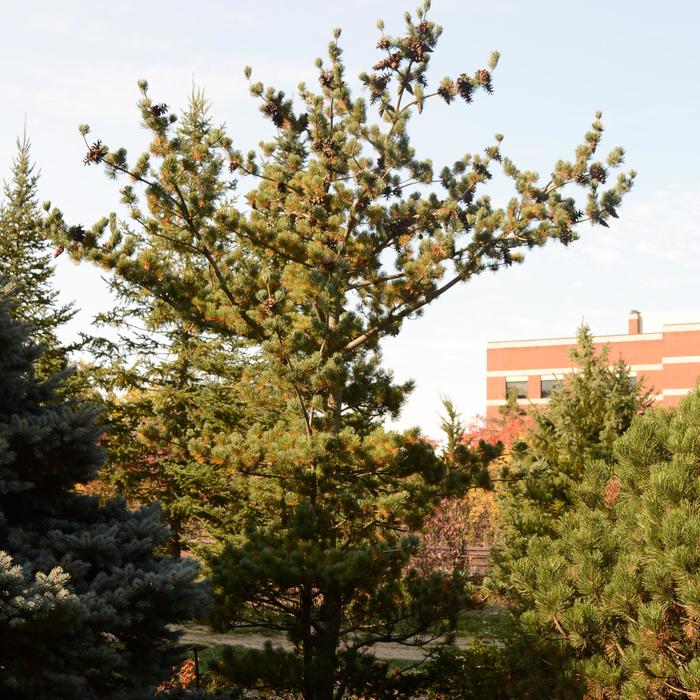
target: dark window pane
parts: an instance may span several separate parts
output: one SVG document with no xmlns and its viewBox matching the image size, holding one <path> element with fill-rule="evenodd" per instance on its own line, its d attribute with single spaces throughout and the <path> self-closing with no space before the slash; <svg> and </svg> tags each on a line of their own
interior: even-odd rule
<svg viewBox="0 0 700 700">
<path fill-rule="evenodd" d="M 506 396 L 510 398 L 513 396 L 518 399 L 522 399 L 527 398 L 528 394 L 527 395 L 528 381 L 506 381 Z"/>
<path fill-rule="evenodd" d="M 562 380 L 558 379 L 541 379 L 541 390 L 540 394 L 542 398 L 549 398 L 554 390 L 559 388 L 562 384 Z"/>
</svg>

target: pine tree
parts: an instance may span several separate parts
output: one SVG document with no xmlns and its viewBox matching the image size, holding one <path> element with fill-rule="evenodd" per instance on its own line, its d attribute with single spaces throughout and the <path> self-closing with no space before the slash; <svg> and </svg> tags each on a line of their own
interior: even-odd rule
<svg viewBox="0 0 700 700">
<path fill-rule="evenodd" d="M 493 555 L 496 565 L 495 575 L 507 589 L 509 573 L 514 562 L 525 555 L 529 541 L 536 536 L 553 535 L 558 521 L 571 507 L 575 489 L 583 478 L 585 465 L 591 460 L 611 461 L 614 441 L 628 428 L 636 414 L 648 405 L 649 394 L 630 377 L 628 368 L 622 359 L 610 367 L 608 346 L 596 351 L 589 328 L 584 325 L 577 332 L 577 345 L 571 352 L 572 363 L 579 368 L 567 376 L 566 381 L 554 391 L 545 410 L 531 412 L 532 424 L 520 443 L 513 446 L 509 468 L 511 480 L 502 492 L 501 505 L 501 534 Z"/>
<path fill-rule="evenodd" d="M 155 683 L 167 676 L 171 665 L 177 658 L 176 635 L 167 625 L 191 618 L 204 601 L 203 592 L 193 583 L 198 571 L 193 561 L 177 563 L 153 551 L 167 539 L 157 507 L 130 512 L 119 499 L 101 506 L 96 498 L 80 494 L 80 485 L 89 481 L 103 458 L 95 409 L 81 400 L 69 400 L 61 390 L 62 373 L 50 379 L 40 380 L 33 371 L 42 351 L 28 339 L 28 327 L 11 317 L 5 299 L 0 302 L 0 584 L 0 696 L 21 699 L 89 700 L 95 698 L 128 699 L 147 696 Z"/>
<path fill-rule="evenodd" d="M 560 655 L 569 659 L 569 671 L 589 697 L 660 698 L 695 697 L 700 691 L 700 553 L 700 512 L 698 466 L 700 459 L 700 393 L 696 390 L 672 411 L 657 409 L 635 419 L 628 432 L 615 442 L 613 462 L 590 461 L 571 512 L 562 518 L 555 537 L 532 538 L 527 557 L 516 565 L 513 580 L 529 611 L 521 618 L 532 644 L 558 647 Z"/>
<path fill-rule="evenodd" d="M 34 329 L 34 337 L 45 349 L 39 361 L 38 370 L 47 377 L 59 370 L 66 368 L 69 349 L 62 347 L 56 335 L 57 329 L 71 319 L 75 313 L 73 305 L 58 305 L 58 291 L 54 289 L 52 283 L 53 271 L 50 244 L 42 224 L 42 213 L 38 204 L 37 193 L 39 176 L 30 157 L 30 142 L 25 132 L 22 138 L 17 140 L 17 153 L 12 164 L 11 180 L 3 185 L 4 198 L 0 206 L 0 279 L 12 285 L 15 302 L 14 313 L 31 324 Z"/>
<path fill-rule="evenodd" d="M 187 446 L 204 461 L 221 465 L 229 507 L 210 530 L 218 543 L 211 556 L 220 625 L 257 625 L 286 632 L 295 645 L 298 688 L 304 698 L 318 700 L 341 696 L 352 679 L 372 665 L 365 652 L 382 639 L 420 644 L 440 633 L 464 603 L 464 582 L 457 576 L 422 576 L 408 566 L 417 546 L 415 531 L 449 488 L 467 487 L 480 460 L 466 460 L 466 466 L 439 459 L 415 430 L 401 435 L 383 430 L 382 420 L 397 415 L 411 384 L 397 385 L 381 363 L 379 342 L 456 285 L 484 272 L 520 262 L 524 250 L 556 239 L 567 245 L 577 237 L 574 227 L 584 221 L 605 225 L 632 184 L 632 175 L 621 174 L 608 190 L 603 186 L 611 171 L 622 163 L 622 149 L 613 149 L 605 163 L 595 160 L 603 129 L 598 115 L 572 163 L 559 160 L 546 185 L 501 154 L 501 135 L 481 154 L 465 156 L 436 174 L 429 159 L 419 159 L 410 145 L 408 122 L 434 99 L 470 102 L 480 92 L 490 93 L 498 55 L 493 53 L 487 68 L 445 79 L 430 91 L 426 71 L 442 29 L 427 18 L 427 2 L 414 19 L 407 13 L 405 34 L 395 37 L 380 31 L 380 60 L 359 78 L 369 94 L 369 103 L 350 94 L 337 29 L 329 46 L 329 62 L 318 61 L 320 89 L 300 85 L 301 111 L 281 92 L 254 81 L 249 88 L 276 131 L 259 153 L 242 154 L 223 130 L 189 112 L 178 127 L 166 104 L 153 101 L 142 80 L 141 119 L 153 136 L 148 150 L 130 166 L 125 149 L 111 150 L 99 140 L 88 145 L 85 164 L 104 163 L 109 176 L 130 178 L 120 192 L 134 224 L 104 219 L 78 240 L 56 210 L 48 222 L 58 240 L 76 257 L 92 260 L 139 287 L 200 331 L 245 344 L 261 369 L 252 385 L 266 389 L 247 403 L 245 420 L 227 430 L 204 431 Z M 284 685 L 276 655 L 255 654 L 247 668 L 229 666 L 230 674 L 258 675 L 265 684 Z M 480 191 L 499 166 L 515 186 L 515 196 L 498 209 Z M 231 198 L 234 185 L 223 169 L 253 184 L 243 200 Z M 580 209 L 570 188 L 583 187 L 588 199 Z"/>
</svg>

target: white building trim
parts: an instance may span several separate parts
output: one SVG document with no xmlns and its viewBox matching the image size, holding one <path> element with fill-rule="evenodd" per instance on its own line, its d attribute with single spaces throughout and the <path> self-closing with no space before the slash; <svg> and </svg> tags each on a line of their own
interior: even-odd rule
<svg viewBox="0 0 700 700">
<path fill-rule="evenodd" d="M 505 377 L 510 378 L 514 372 L 518 372 L 526 378 L 531 375 L 563 375 L 572 372 L 572 368 L 543 368 L 539 369 L 527 369 L 495 370 L 487 371 L 487 377 Z"/>
<path fill-rule="evenodd" d="M 700 363 L 700 355 L 694 355 L 692 356 L 679 356 L 663 357 L 661 362 L 665 365 L 670 364 L 693 364 Z"/>
<path fill-rule="evenodd" d="M 577 371 L 578 368 L 567 367 L 569 368 L 537 368 L 527 369 L 493 370 L 487 371 L 486 376 L 490 378 L 501 377 L 505 377 L 509 380 L 517 380 L 524 381 L 528 376 L 549 375 L 554 375 L 550 378 L 558 378 L 562 375 Z M 658 371 L 663 369 L 663 364 L 636 364 L 628 366 L 631 372 Z M 611 364 L 608 368 L 612 369 L 616 366 Z M 700 362 L 700 355 L 697 361 Z"/>
<path fill-rule="evenodd" d="M 576 338 L 571 337 L 569 338 L 560 338 L 540 339 L 513 341 L 493 341 L 487 343 L 487 349 L 500 349 L 533 347 L 552 346 L 576 346 Z M 625 342 L 654 341 L 663 339 L 663 333 L 646 333 L 644 334 L 631 334 L 619 335 L 597 336 L 593 336 L 593 343 L 598 344 Z M 673 330 L 700 330 L 700 324 L 693 324 L 682 327 L 678 326 L 674 327 Z M 664 326 L 664 330 L 671 328 L 668 326 Z"/>
<path fill-rule="evenodd" d="M 667 324 L 663 325 L 663 332 L 681 332 L 696 331 L 700 331 L 700 323 L 687 323 L 685 324 Z"/>
<path fill-rule="evenodd" d="M 691 388 L 681 388 L 663 389 L 662 393 L 664 397 L 675 396 L 683 396 L 687 395 L 692 390 L 692 386 Z"/>
<path fill-rule="evenodd" d="M 517 402 L 518 405 L 526 406 L 532 404 L 540 405 L 548 403 L 549 399 L 547 398 L 527 398 L 523 399 L 518 399 Z M 502 406 L 507 404 L 509 402 L 505 399 L 490 399 L 492 400 L 487 400 L 486 405 L 489 406 Z"/>
</svg>

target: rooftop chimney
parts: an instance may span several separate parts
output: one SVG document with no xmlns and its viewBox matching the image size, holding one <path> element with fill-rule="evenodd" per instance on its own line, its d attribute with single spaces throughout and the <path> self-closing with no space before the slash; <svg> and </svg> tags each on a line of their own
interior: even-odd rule
<svg viewBox="0 0 700 700">
<path fill-rule="evenodd" d="M 628 318 L 628 333 L 632 335 L 638 334 L 642 334 L 642 318 L 641 313 L 637 310 L 632 309 L 630 312 Z"/>
</svg>

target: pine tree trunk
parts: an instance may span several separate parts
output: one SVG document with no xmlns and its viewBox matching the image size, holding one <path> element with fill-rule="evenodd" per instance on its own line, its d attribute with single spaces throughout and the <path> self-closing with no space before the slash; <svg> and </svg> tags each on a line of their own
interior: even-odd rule
<svg viewBox="0 0 700 700">
<path fill-rule="evenodd" d="M 341 611 L 341 601 L 331 594 L 324 593 L 321 609 L 314 609 L 311 593 L 311 586 L 302 591 L 302 618 L 304 623 L 303 674 L 303 700 L 334 700 L 338 662 L 337 653 L 340 633 Z M 337 435 L 342 429 L 342 409 L 344 386 L 340 385 L 330 391 L 326 402 L 327 428 Z M 317 502 L 317 483 L 314 478 L 310 506 L 315 521 Z M 329 328 L 332 332 L 337 328 L 338 322 L 337 314 L 331 314 L 328 321 Z"/>
<path fill-rule="evenodd" d="M 180 520 L 169 521 L 170 535 L 167 545 L 169 555 L 176 560 L 180 559 L 182 543 L 181 536 L 181 530 L 182 524 Z"/>
<path fill-rule="evenodd" d="M 311 700 L 333 700 L 338 662 L 337 655 L 340 627 L 340 606 L 333 597 L 327 595 L 322 606 L 320 616 L 321 622 L 317 622 L 316 647 L 312 677 L 313 689 Z"/>
<path fill-rule="evenodd" d="M 315 657 L 312 681 L 312 692 L 309 700 L 333 700 L 334 694 L 337 659 L 335 642 L 331 642 L 328 648 L 323 648 L 319 644 L 318 653 Z"/>
<path fill-rule="evenodd" d="M 312 612 L 312 601 L 309 584 L 307 583 L 302 588 L 300 599 L 303 630 L 302 648 L 303 658 L 303 689 L 302 693 L 304 700 L 311 700 L 313 697 L 313 685 L 311 681 L 313 672 L 313 646 L 314 642 L 313 638 L 311 614 Z"/>
<path fill-rule="evenodd" d="M 303 651 L 304 681 L 302 695 L 304 700 L 333 700 L 334 695 L 337 660 L 336 654 L 337 644 L 337 636 L 334 640 L 317 638 L 309 641 L 308 647 L 305 643 Z"/>
<path fill-rule="evenodd" d="M 303 629 L 302 645 L 303 667 L 303 681 L 302 696 L 304 700 L 333 700 L 335 688 L 338 662 L 337 655 L 340 628 L 341 606 L 334 596 L 325 596 L 320 610 L 314 607 L 311 592 L 311 586 L 307 584 L 302 589 L 300 599 Z"/>
</svg>

